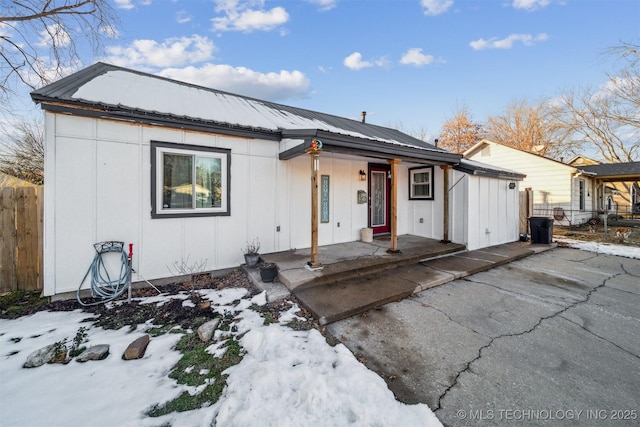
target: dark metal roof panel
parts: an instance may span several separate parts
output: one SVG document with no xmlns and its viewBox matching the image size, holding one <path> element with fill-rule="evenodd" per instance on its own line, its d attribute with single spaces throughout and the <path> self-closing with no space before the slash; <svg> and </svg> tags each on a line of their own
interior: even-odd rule
<svg viewBox="0 0 640 427">
<path fill-rule="evenodd" d="M 594 173 L 597 177 L 608 176 L 621 176 L 636 175 L 640 177 L 640 162 L 628 162 L 624 163 L 612 163 L 592 165 L 582 166 L 577 166 L 578 169 L 588 173 Z"/>
</svg>

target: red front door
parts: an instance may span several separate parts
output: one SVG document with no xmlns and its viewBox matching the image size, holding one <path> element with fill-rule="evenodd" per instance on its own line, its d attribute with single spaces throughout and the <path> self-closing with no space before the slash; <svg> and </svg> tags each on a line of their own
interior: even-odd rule
<svg viewBox="0 0 640 427">
<path fill-rule="evenodd" d="M 385 165 L 371 165 L 369 169 L 369 225 L 373 230 L 374 235 L 382 234 L 390 232 L 390 176 L 389 178 L 390 167 Z"/>
</svg>

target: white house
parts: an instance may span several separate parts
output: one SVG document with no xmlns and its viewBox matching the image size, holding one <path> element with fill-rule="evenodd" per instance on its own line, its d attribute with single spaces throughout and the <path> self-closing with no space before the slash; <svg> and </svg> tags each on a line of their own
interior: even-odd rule
<svg viewBox="0 0 640 427">
<path fill-rule="evenodd" d="M 390 128 L 218 91 L 102 63 L 98 63 L 30 94 L 45 112 L 45 189 L 44 294 L 52 295 L 75 290 L 92 259 L 94 243 L 113 239 L 135 244 L 133 281 L 171 276 L 168 267 L 182 260 L 203 261 L 208 271 L 232 267 L 243 264 L 242 248 L 246 242 L 258 237 L 264 253 L 360 240 L 361 228 L 371 228 L 374 234 L 390 234 L 392 247 L 397 235 L 408 234 L 462 243 L 471 249 L 518 240 L 518 183 L 524 176 L 510 171 L 470 161 Z"/>
<path fill-rule="evenodd" d="M 583 224 L 593 217 L 597 190 L 594 178 L 596 174 L 588 173 L 576 167 L 538 155 L 496 143 L 485 139 L 479 142 L 467 150 L 463 155 L 467 158 L 500 167 L 506 167 L 527 175 L 521 183 L 522 188 L 530 188 L 533 193 L 533 209 L 532 216 L 553 217 L 560 225 Z"/>
</svg>

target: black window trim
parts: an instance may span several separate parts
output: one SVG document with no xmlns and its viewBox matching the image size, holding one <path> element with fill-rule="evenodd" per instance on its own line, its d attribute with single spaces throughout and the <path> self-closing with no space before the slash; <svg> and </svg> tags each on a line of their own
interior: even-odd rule
<svg viewBox="0 0 640 427">
<path fill-rule="evenodd" d="M 429 166 L 422 166 L 410 168 L 408 170 L 408 194 L 409 200 L 414 200 L 433 201 L 435 198 L 435 189 L 434 183 L 435 179 L 434 170 L 434 166 L 433 165 Z M 431 193 L 430 197 L 418 197 L 412 196 L 413 178 L 412 171 L 419 170 L 425 170 L 430 169 L 431 183 Z"/>
<path fill-rule="evenodd" d="M 231 150 L 227 149 L 187 144 L 175 143 L 151 140 L 150 142 L 151 150 L 151 219 L 164 218 L 176 218 L 199 217 L 222 216 L 231 216 Z M 160 213 L 157 209 L 157 178 L 156 174 L 159 169 L 157 162 L 157 152 L 158 148 L 168 148 L 178 150 L 215 153 L 224 155 L 226 163 L 226 204 L 227 208 L 225 211 L 211 212 L 212 211 L 198 212 L 195 208 L 192 212 L 170 213 Z"/>
</svg>

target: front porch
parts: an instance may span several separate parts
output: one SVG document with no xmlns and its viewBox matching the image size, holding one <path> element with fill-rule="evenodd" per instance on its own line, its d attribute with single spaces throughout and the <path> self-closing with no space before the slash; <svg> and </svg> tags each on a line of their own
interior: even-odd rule
<svg viewBox="0 0 640 427">
<path fill-rule="evenodd" d="M 466 250 L 465 245 L 452 243 L 442 243 L 437 240 L 410 235 L 398 236 L 398 253 L 388 253 L 390 236 L 377 237 L 370 243 L 359 241 L 323 246 L 318 248 L 318 256 L 324 268 L 318 270 L 311 270 L 306 266 L 311 254 L 311 248 L 299 249 L 262 255 L 262 261 L 276 263 L 279 269 L 279 279 L 290 291 L 298 291 L 306 287 L 337 282 L 387 270 L 400 266 L 414 264 L 427 259 L 431 259 Z"/>
<path fill-rule="evenodd" d="M 376 238 L 372 243 L 352 242 L 319 247 L 319 257 L 324 266 L 322 270 L 313 271 L 306 267 L 310 252 L 309 248 L 262 255 L 263 261 L 276 263 L 279 268 L 279 283 L 261 283 L 258 269 L 244 267 L 258 287 L 267 290 L 268 300 L 272 301 L 292 293 L 322 324 L 330 323 L 409 296 L 417 292 L 472 274 L 489 269 L 556 246 L 518 242 L 509 243 L 467 252 L 465 245 L 450 243 L 443 243 L 437 240 L 410 235 L 398 236 L 399 253 L 387 252 L 389 242 L 384 238 Z"/>
</svg>

